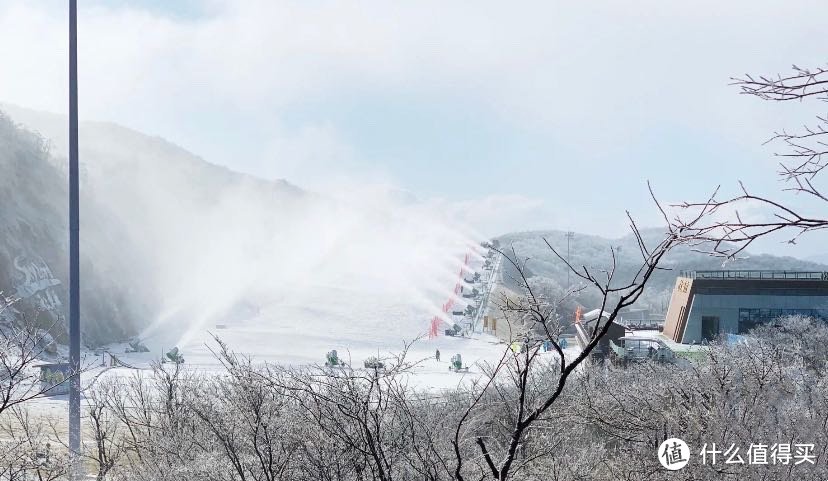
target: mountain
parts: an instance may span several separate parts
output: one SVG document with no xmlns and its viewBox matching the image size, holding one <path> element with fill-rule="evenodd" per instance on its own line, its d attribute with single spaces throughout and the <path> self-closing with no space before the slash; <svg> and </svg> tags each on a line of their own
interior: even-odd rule
<svg viewBox="0 0 828 481">
<path fill-rule="evenodd" d="M 828 271 L 828 265 L 789 257 L 744 254 L 745 258 L 723 264 L 723 260 L 693 251 L 689 247 L 681 246 L 668 253 L 659 266 L 669 270 L 659 270 L 654 273 L 635 307 L 649 310 L 652 314 L 662 312 L 666 309 L 677 275 L 683 270 L 755 269 L 766 270 L 801 270 Z M 549 230 L 506 234 L 498 238 L 502 249 L 511 254 L 513 248 L 519 260 L 527 259 L 528 279 L 551 299 L 560 299 L 566 290 L 568 268 L 551 250 L 544 239 L 563 257 L 567 257 L 567 244 L 566 231 Z M 642 258 L 636 239 L 632 234 L 614 239 L 585 234 L 575 233 L 569 244 L 569 261 L 577 268 L 586 267 L 595 274 L 612 266 L 611 247 L 616 249 L 616 279 L 619 283 L 632 278 L 640 267 Z M 587 288 L 570 301 L 564 303 L 563 312 L 573 311 L 578 304 L 590 309 L 599 307 L 600 299 L 593 289 Z M 505 288 L 518 289 L 518 284 L 515 280 L 517 274 L 507 261 L 503 276 Z M 650 245 L 656 245 L 663 237 L 660 229 L 641 229 L 642 238 Z M 571 286 L 580 286 L 582 280 L 573 274 L 569 274 Z"/>
<path fill-rule="evenodd" d="M 192 353 L 211 340 L 208 332 L 221 325 L 222 335 L 240 349 L 270 353 L 270 359 L 310 362 L 330 348 L 376 351 L 422 335 L 456 284 L 458 271 L 474 239 L 427 203 L 404 191 L 364 187 L 336 197 L 332 192 L 311 193 L 282 180 L 264 180 L 214 165 L 168 141 L 110 123 L 82 122 L 80 126 L 81 218 L 81 317 L 84 343 L 91 347 L 138 336 L 155 350 L 178 345 Z M 0 218 L 0 290 L 24 298 L 6 313 L 6 322 L 36 318 L 60 340 L 65 338 L 67 242 L 66 118 L 5 105 L 7 113 L 0 120 L 0 191 L 3 203 Z"/>
<path fill-rule="evenodd" d="M 58 322 L 66 297 L 62 286 L 66 284 L 67 242 L 68 225 L 65 211 L 67 186 L 59 171 L 50 163 L 48 149 L 39 136 L 16 127 L 6 115 L 0 115 L 0 289 L 6 296 L 23 297 L 21 301 L 0 313 L 0 320 L 6 323 L 23 317 L 44 327 L 49 327 Z"/>
<path fill-rule="evenodd" d="M 808 256 L 805 260 L 812 262 L 823 264 L 828 264 L 828 254 L 822 254 L 818 255 Z"/>
<path fill-rule="evenodd" d="M 85 343 L 92 345 L 123 339 L 137 333 L 167 308 L 168 294 L 180 291 L 176 286 L 198 276 L 198 261 L 220 264 L 239 256 L 221 251 L 220 241 L 251 226 L 277 222 L 267 213 L 289 211 L 299 215 L 308 205 L 308 194 L 284 181 L 265 181 L 211 164 L 168 142 L 109 123 L 87 122 L 80 125 L 81 217 L 81 293 Z M 22 298 L 4 316 L 35 321 L 42 327 L 55 326 L 54 333 L 61 340 L 65 334 L 61 317 L 66 315 L 68 197 L 65 117 L 4 106 L 15 115 L 0 114 L 0 291 Z M 201 304 L 222 297 L 220 287 L 203 288 L 196 296 L 203 296 Z M 237 298 L 218 309 L 231 309 Z M 178 299 L 183 303 L 198 303 L 195 299 Z M 209 279 L 217 287 L 222 279 Z M 257 251 L 255 246 L 248 246 L 248 253 Z"/>
</svg>

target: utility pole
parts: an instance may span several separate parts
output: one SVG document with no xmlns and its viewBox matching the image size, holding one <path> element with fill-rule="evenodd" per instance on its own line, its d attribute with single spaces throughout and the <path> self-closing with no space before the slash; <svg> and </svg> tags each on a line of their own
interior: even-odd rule
<svg viewBox="0 0 828 481">
<path fill-rule="evenodd" d="M 73 481 L 81 479 L 80 440 L 80 335 L 79 256 L 79 190 L 78 145 L 78 95 L 77 72 L 77 0 L 69 0 L 69 184 L 69 259 L 70 263 L 69 290 L 69 357 L 71 374 L 69 396 L 69 448 L 71 460 L 70 477 Z"/>
<path fill-rule="evenodd" d="M 570 243 L 574 236 L 574 232 L 568 231 L 565 235 L 567 242 L 567 263 L 569 264 L 567 267 L 567 292 L 569 291 L 571 286 L 570 281 L 570 276 L 571 272 L 570 265 L 571 267 L 570 260 Z"/>
</svg>

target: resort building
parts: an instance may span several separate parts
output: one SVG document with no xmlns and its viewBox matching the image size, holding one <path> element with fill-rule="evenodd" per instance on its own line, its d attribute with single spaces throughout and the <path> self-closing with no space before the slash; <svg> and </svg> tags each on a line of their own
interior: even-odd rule
<svg viewBox="0 0 828 481">
<path fill-rule="evenodd" d="M 702 343 L 716 338 L 723 334 L 742 334 L 759 324 L 773 321 L 782 316 L 799 314 L 828 320 L 828 272 L 795 271 L 718 270 L 714 271 L 685 271 L 677 278 L 668 309 L 663 332 L 667 337 L 678 343 Z"/>
</svg>

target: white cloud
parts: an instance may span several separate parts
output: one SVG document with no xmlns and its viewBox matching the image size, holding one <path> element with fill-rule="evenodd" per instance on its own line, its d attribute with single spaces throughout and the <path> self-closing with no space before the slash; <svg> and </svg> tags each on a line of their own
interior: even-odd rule
<svg viewBox="0 0 828 481">
<path fill-rule="evenodd" d="M 81 85 L 87 115 L 98 117 L 119 116 L 117 108 L 137 106 L 197 110 L 209 104 L 231 104 L 241 109 L 270 109 L 342 88 L 438 89 L 479 95 L 519 123 L 528 117 L 557 126 L 579 121 L 599 121 L 595 108 L 612 118 L 620 111 L 634 119 L 643 112 L 688 108 L 691 115 L 706 115 L 711 103 L 697 105 L 698 92 L 731 95 L 725 85 L 729 76 L 745 70 L 772 71 L 786 67 L 789 62 L 824 62 L 820 47 L 807 37 L 815 29 L 821 34 L 820 4 L 809 2 L 708 2 L 712 10 L 701 4 L 667 4 L 652 0 L 622 4 L 607 2 L 574 5 L 543 1 L 522 7 L 486 2 L 472 8 L 440 2 L 411 4 L 384 2 L 345 4 L 334 2 L 297 3 L 257 0 L 212 2 L 212 16 L 194 19 L 170 18 L 136 8 L 81 7 L 80 38 Z M 0 7 L 0 55 L 22 75 L 3 76 L 0 92 L 8 100 L 53 111 L 65 108 L 60 92 L 65 76 L 65 14 L 55 4 L 11 0 Z M 781 42 L 786 30 L 795 28 L 801 39 Z M 717 110 L 714 117 L 729 113 Z"/>
<path fill-rule="evenodd" d="M 358 169 L 351 147 L 332 124 L 323 124 L 321 125 L 305 125 L 293 132 L 277 126 L 271 129 L 260 164 L 255 167 L 256 172 L 268 178 L 285 178 L 308 188 L 323 189 L 330 179 L 352 173 L 354 169 Z"/>
<path fill-rule="evenodd" d="M 376 95 L 464 99 L 516 130 L 537 133 L 575 158 L 550 158 L 546 176 L 568 184 L 587 183 L 594 170 L 613 160 L 625 146 L 653 142 L 654 126 L 716 142 L 753 146 L 750 153 L 762 154 L 759 145 L 776 128 L 802 124 L 804 107 L 778 108 L 737 96 L 727 79 L 744 71 L 776 73 L 791 63 L 823 64 L 825 2 L 802 0 L 787 2 L 743 0 L 684 3 L 643 0 L 635 2 L 557 2 L 448 4 L 444 2 L 286 2 L 266 0 L 208 0 L 205 15 L 194 18 L 163 15 L 131 6 L 80 5 L 81 117 L 112 120 L 151 134 L 160 134 L 211 160 L 264 176 L 295 177 L 302 183 L 324 184 L 356 172 L 363 178 L 405 183 L 381 166 L 367 165 L 336 122 L 323 116 L 286 122 L 285 111 L 307 103 L 324 104 L 327 100 Z M 0 7 L 0 100 L 61 113 L 66 110 L 66 3 L 7 0 Z M 521 212 L 535 213 L 541 208 L 517 196 L 503 200 Z M 557 220 L 582 225 L 597 213 L 584 206 L 584 216 L 569 219 L 561 207 Z M 639 167 L 632 165 L 627 170 L 638 186 Z M 552 188 L 538 198 L 549 204 L 555 193 Z M 698 159 L 702 171 L 719 160 Z M 617 183 L 618 198 L 626 199 L 623 182 Z M 507 223 L 492 221 L 495 231 Z M 511 213 L 500 217 L 522 218 Z"/>
<path fill-rule="evenodd" d="M 561 216 L 555 213 L 546 203 L 543 199 L 535 198 L 520 194 L 493 194 L 479 198 L 454 201 L 443 199 L 436 199 L 429 202 L 432 207 L 444 212 L 446 216 L 454 221 L 466 224 L 468 229 L 475 233 L 475 238 L 489 238 L 517 230 L 522 231 L 552 229 L 562 221 Z"/>
</svg>

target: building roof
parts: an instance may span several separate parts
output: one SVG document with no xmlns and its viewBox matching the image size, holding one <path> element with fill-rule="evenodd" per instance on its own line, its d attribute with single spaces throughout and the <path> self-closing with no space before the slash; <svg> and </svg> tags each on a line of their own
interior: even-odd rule
<svg viewBox="0 0 828 481">
<path fill-rule="evenodd" d="M 828 272 L 822 271 L 796 271 L 774 270 L 703 270 L 693 271 L 680 271 L 680 277 L 695 279 L 734 280 L 805 280 L 824 281 L 828 280 Z"/>
<path fill-rule="evenodd" d="M 672 351 L 677 353 L 698 352 L 703 352 L 709 350 L 709 346 L 698 344 L 684 344 L 676 342 L 672 339 L 660 332 L 654 331 L 638 331 L 626 335 L 625 337 L 630 339 L 640 337 L 646 340 L 658 340 L 664 342 Z"/>
<path fill-rule="evenodd" d="M 612 315 L 608 312 L 598 309 L 594 309 L 583 314 L 581 318 L 583 322 L 589 322 L 593 321 L 598 318 L 599 311 L 601 314 L 601 318 L 607 319 Z"/>
</svg>

